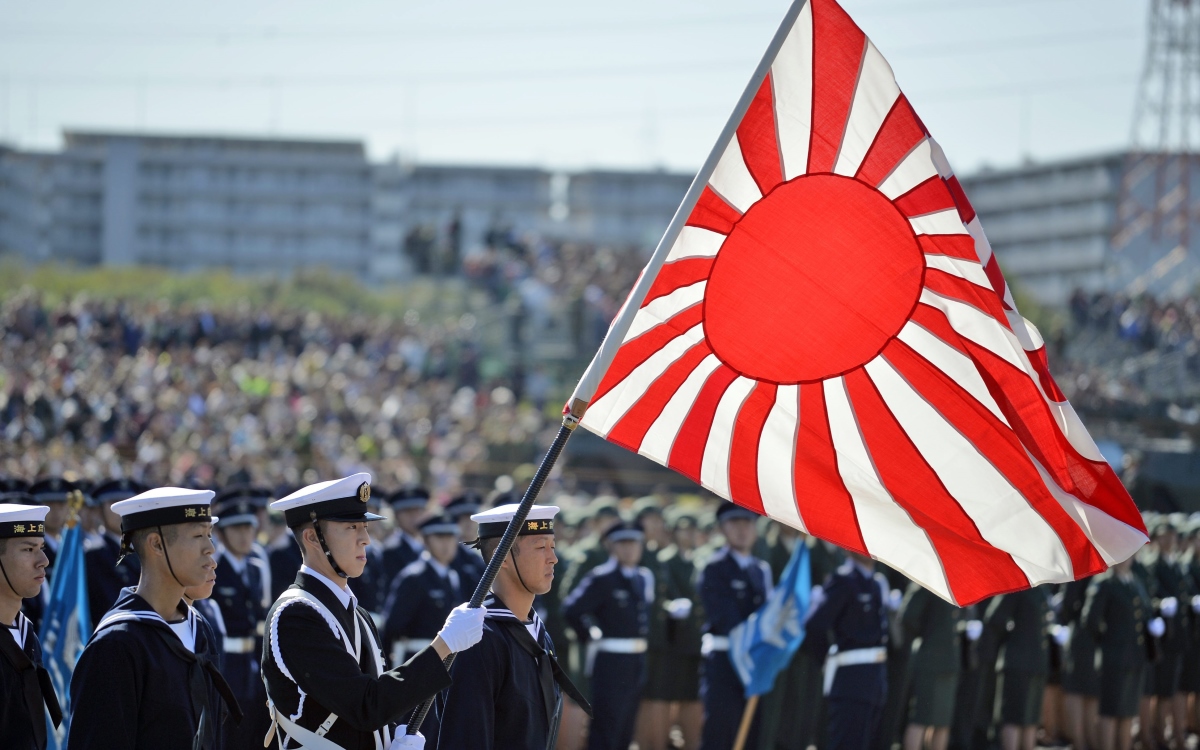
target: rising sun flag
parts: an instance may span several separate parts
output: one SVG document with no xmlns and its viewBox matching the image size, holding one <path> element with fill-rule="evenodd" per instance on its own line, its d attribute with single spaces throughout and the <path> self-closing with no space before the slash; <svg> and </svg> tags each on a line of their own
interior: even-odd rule
<svg viewBox="0 0 1200 750">
<path fill-rule="evenodd" d="M 801 0 L 793 5 L 720 138 L 568 403 L 569 414 L 599 436 L 670 467 L 726 499 L 810 534 L 885 562 L 950 602 L 964 606 L 991 595 L 1090 576 L 1129 556 L 1146 541 L 1145 527 L 1134 504 L 1049 373 L 1044 344 L 1036 329 L 1020 316 L 978 219 L 942 151 L 899 88 L 885 58 L 834 0 Z"/>
</svg>

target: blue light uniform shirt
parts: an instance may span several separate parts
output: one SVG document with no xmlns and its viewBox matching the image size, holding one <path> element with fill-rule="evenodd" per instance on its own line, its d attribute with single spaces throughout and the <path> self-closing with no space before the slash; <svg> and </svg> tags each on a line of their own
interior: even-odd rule
<svg viewBox="0 0 1200 750">
<path fill-rule="evenodd" d="M 568 623 L 587 644 L 588 661 L 591 668 L 593 707 L 595 719 L 589 728 L 588 750 L 628 748 L 632 740 L 641 690 L 645 677 L 651 606 L 654 600 L 655 581 L 651 571 L 643 566 L 624 570 L 613 557 L 607 562 L 588 572 L 564 601 L 564 615 Z M 597 641 L 590 638 L 592 631 L 601 635 Z"/>
<path fill-rule="evenodd" d="M 716 750 L 733 746 L 745 706 L 744 687 L 729 658 L 727 637 L 730 631 L 762 606 L 772 587 L 772 577 L 769 565 L 763 560 L 738 553 L 727 546 L 713 554 L 701 572 L 697 586 L 706 619 L 703 629 L 702 652 L 704 659 L 701 688 L 705 719 L 700 746 L 702 750 Z M 756 726 L 751 732 L 747 747 L 756 745 Z"/>
<path fill-rule="evenodd" d="M 459 573 L 461 587 L 465 597 L 463 601 L 469 600 L 479 582 L 483 577 L 486 565 L 480 553 L 460 542 L 455 559 L 451 563 L 451 567 Z"/>
<path fill-rule="evenodd" d="M 888 618 L 885 604 L 886 578 L 849 559 L 825 583 L 807 623 L 807 636 L 814 648 L 826 653 L 832 645 L 836 650 L 826 662 L 826 677 L 829 712 L 830 748 L 864 750 L 874 741 L 887 697 L 887 676 L 886 649 L 888 641 Z"/>
<path fill-rule="evenodd" d="M 90 612 L 93 622 L 98 622 L 117 600 L 122 589 L 135 586 L 140 576 L 140 564 L 136 556 L 132 555 L 127 556 L 117 565 L 120 554 L 120 539 L 115 535 L 105 531 L 85 544 L 85 564 L 87 572 L 87 587 Z"/>
<path fill-rule="evenodd" d="M 259 556 L 252 554 L 240 560 L 225 549 L 219 554 L 212 600 L 218 607 L 224 623 L 223 651 L 224 655 L 223 673 L 245 713 L 245 720 L 236 727 L 227 727 L 227 746 L 233 748 L 247 746 L 250 741 L 260 743 L 269 726 L 265 689 L 259 673 L 263 641 L 262 637 L 266 613 L 270 605 L 270 572 Z"/>
<path fill-rule="evenodd" d="M 383 646 L 393 665 L 399 664 L 429 644 L 437 635 L 452 609 L 466 600 L 458 571 L 438 563 L 426 550 L 418 560 L 405 568 L 392 586 L 384 611 Z"/>
</svg>

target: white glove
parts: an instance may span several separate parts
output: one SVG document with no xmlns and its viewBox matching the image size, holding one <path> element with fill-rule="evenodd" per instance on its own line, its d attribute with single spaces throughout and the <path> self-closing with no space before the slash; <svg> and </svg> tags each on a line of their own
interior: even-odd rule
<svg viewBox="0 0 1200 750">
<path fill-rule="evenodd" d="M 903 599 L 903 593 L 897 589 L 891 589 L 888 594 L 886 605 L 891 611 L 897 611 L 901 606 Z"/>
<path fill-rule="evenodd" d="M 425 744 L 425 737 L 420 733 L 409 735 L 405 734 L 407 726 L 402 724 L 398 726 L 393 740 L 388 750 L 424 750 Z"/>
<path fill-rule="evenodd" d="M 666 603 L 665 607 L 669 617 L 675 620 L 683 620 L 690 616 L 692 610 L 693 604 L 691 600 L 686 598 L 677 598 Z"/>
<path fill-rule="evenodd" d="M 1052 636 L 1057 644 L 1060 646 L 1065 646 L 1069 640 L 1071 632 L 1070 627 L 1056 624 L 1052 627 L 1051 632 Z"/>
<path fill-rule="evenodd" d="M 1191 607 L 1193 612 L 1200 613 L 1200 595 L 1194 595 L 1191 599 Z"/>
<path fill-rule="evenodd" d="M 965 629 L 966 638 L 970 641 L 977 641 L 982 634 L 984 626 L 981 620 L 970 620 L 966 622 Z"/>
<path fill-rule="evenodd" d="M 1150 621 L 1148 625 L 1148 630 L 1151 636 L 1156 637 L 1162 637 L 1165 632 L 1165 623 L 1161 617 L 1156 617 Z"/>
<path fill-rule="evenodd" d="M 481 641 L 482 636 L 482 629 L 485 617 L 485 609 L 481 607 L 471 608 L 465 603 L 456 607 L 451 611 L 438 635 L 452 652 L 461 652 Z"/>
<path fill-rule="evenodd" d="M 817 585 L 812 588 L 810 595 L 809 611 L 811 612 L 817 609 L 826 600 L 825 591 L 821 585 Z"/>
<path fill-rule="evenodd" d="M 603 633 L 598 626 L 593 625 L 588 627 L 588 636 L 590 641 L 598 641 L 603 638 Z"/>
<path fill-rule="evenodd" d="M 1167 617 L 1174 617 L 1178 610 L 1178 600 L 1174 597 L 1167 597 L 1160 600 L 1160 610 L 1162 614 Z"/>
</svg>

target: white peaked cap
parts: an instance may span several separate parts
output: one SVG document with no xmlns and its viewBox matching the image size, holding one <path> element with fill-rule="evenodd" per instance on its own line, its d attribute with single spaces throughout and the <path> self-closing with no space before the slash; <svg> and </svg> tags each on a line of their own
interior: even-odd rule
<svg viewBox="0 0 1200 750">
<path fill-rule="evenodd" d="M 370 487 L 371 477 L 370 473 L 360 472 L 344 478 L 326 481 L 310 485 L 270 504 L 270 509 L 284 513 L 288 527 L 292 527 L 313 519 L 313 513 L 317 520 L 381 520 L 382 516 L 367 512 L 367 502 L 370 498 Z"/>
</svg>

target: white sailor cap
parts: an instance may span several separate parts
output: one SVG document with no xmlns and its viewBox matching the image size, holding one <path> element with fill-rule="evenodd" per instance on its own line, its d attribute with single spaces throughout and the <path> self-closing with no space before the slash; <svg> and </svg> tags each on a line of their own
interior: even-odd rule
<svg viewBox="0 0 1200 750">
<path fill-rule="evenodd" d="M 50 509 L 47 505 L 0 504 L 0 539 L 23 537 L 40 536 L 45 536 L 45 519 Z"/>
<path fill-rule="evenodd" d="M 111 509 L 121 517 L 122 532 L 127 533 L 146 528 L 168 525 L 197 522 L 215 522 L 219 519 L 210 515 L 210 504 L 215 493 L 209 490 L 196 490 L 173 487 L 164 487 L 149 490 L 111 505 Z"/>
<path fill-rule="evenodd" d="M 352 521 L 369 521 L 382 520 L 382 516 L 367 511 L 367 504 L 371 495 L 371 475 L 364 472 L 340 479 L 326 481 L 308 486 L 270 504 L 270 509 L 283 513 L 288 526 L 293 528 L 308 521 L 323 520 Z"/>
<path fill-rule="evenodd" d="M 478 539 L 501 537 L 519 508 L 519 504 L 506 504 L 471 515 L 471 519 L 478 524 Z M 558 506 L 549 506 L 533 505 L 520 530 L 518 535 L 554 534 L 554 517 L 560 510 Z"/>
</svg>

